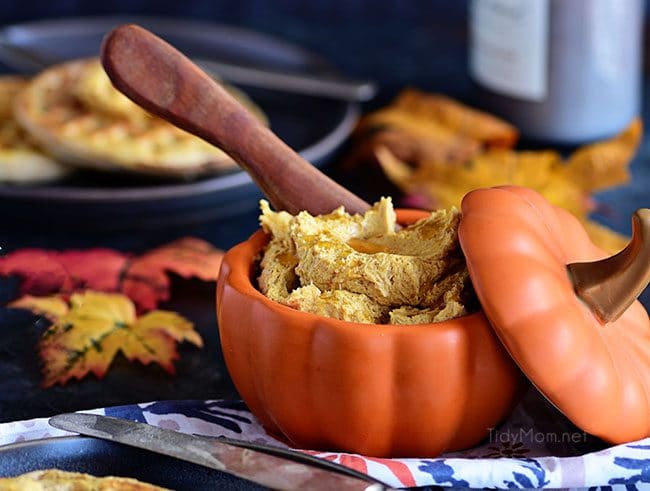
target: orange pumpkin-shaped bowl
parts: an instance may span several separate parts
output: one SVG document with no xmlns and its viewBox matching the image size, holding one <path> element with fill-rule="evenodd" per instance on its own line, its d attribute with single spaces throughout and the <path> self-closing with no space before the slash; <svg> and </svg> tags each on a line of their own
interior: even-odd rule
<svg viewBox="0 0 650 491">
<path fill-rule="evenodd" d="M 298 311 L 268 299 L 256 287 L 257 262 L 269 237 L 261 229 L 249 239 L 228 251 L 222 263 L 217 290 L 217 314 L 224 359 L 235 386 L 248 407 L 268 431 L 298 448 L 346 451 L 380 457 L 434 456 L 443 452 L 471 447 L 480 442 L 513 408 L 525 384 L 523 376 L 495 336 L 486 318 L 481 312 L 436 324 L 406 325 L 385 325 L 352 323 Z M 426 216 L 426 211 L 398 210 L 398 222 L 408 224 Z"/>
</svg>

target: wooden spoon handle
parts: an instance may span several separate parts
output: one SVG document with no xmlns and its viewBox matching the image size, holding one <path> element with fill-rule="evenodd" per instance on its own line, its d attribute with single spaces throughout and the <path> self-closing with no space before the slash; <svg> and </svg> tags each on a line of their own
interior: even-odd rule
<svg viewBox="0 0 650 491">
<path fill-rule="evenodd" d="M 222 88 L 218 83 L 172 46 L 145 29 L 135 25 L 122 25 L 110 32 L 102 42 L 101 59 L 105 70 L 115 87 L 136 103 L 152 113 L 222 149 L 248 172 L 276 209 L 283 209 L 294 214 L 305 209 L 313 214 L 327 213 L 342 205 L 351 213 L 363 212 L 370 207 L 367 203 L 326 176 L 290 148 Z"/>
</svg>

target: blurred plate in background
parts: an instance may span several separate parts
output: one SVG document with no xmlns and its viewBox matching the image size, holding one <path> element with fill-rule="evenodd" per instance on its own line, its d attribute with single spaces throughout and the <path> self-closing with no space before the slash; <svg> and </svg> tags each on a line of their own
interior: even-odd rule
<svg viewBox="0 0 650 491">
<path fill-rule="evenodd" d="M 19 186 L 0 184 L 0 219 L 5 223 L 83 223 L 105 227 L 149 226 L 154 227 L 200 222 L 233 216 L 256 207 L 261 194 L 244 171 L 233 172 L 186 182 L 163 181 L 90 172 L 79 172 L 64 180 L 46 185 Z M 299 74 L 337 76 L 335 69 L 323 59 L 299 47 L 256 32 L 206 22 L 152 17 L 124 17 L 120 16 L 47 20 L 7 26 L 0 30 L 0 61 L 8 74 L 13 72 L 33 74 L 45 66 L 74 58 L 97 56 L 103 36 L 115 26 L 125 23 L 136 23 L 150 30 L 169 42 L 190 57 L 264 68 L 272 70 Z M 272 130 L 283 140 L 316 166 L 324 165 L 350 134 L 359 115 L 358 103 L 241 86 L 268 116 Z"/>
</svg>

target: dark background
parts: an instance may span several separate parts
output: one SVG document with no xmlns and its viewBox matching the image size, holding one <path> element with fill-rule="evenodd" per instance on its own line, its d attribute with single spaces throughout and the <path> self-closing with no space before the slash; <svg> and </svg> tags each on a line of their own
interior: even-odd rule
<svg viewBox="0 0 650 491">
<path fill-rule="evenodd" d="M 410 86 L 430 91 L 439 91 L 473 104 L 480 104 L 467 70 L 467 2 L 446 0 L 384 1 L 358 0 L 308 1 L 294 0 L 190 0 L 182 2 L 142 0 L 95 2 L 77 0 L 24 2 L 0 0 L 0 26 L 18 23 L 61 18 L 112 15 L 116 16 L 143 15 L 203 21 L 249 29 L 301 46 L 312 53 L 323 57 L 343 74 L 351 78 L 374 80 L 380 89 L 374 100 L 362 104 L 362 110 L 367 111 L 386 104 L 403 88 Z M 249 236 L 257 226 L 256 213 L 252 211 L 236 223 L 221 221 L 199 225 L 188 230 L 154 229 L 145 238 L 101 237 L 96 234 L 87 241 L 79 237 L 72 241 L 66 231 L 54 239 L 50 233 L 46 242 L 35 240 L 31 231 L 15 233 L 3 245 L 12 249 L 29 245 L 45 247 L 88 247 L 100 240 L 103 245 L 138 251 L 180 235 L 190 234 L 208 239 L 220 247 L 227 248 Z M 371 202 L 383 195 L 397 195 L 396 191 L 378 171 L 376 175 L 351 176 L 331 164 L 326 171 Z"/>
<path fill-rule="evenodd" d="M 184 2 L 144 0 L 119 0 L 96 2 L 76 0 L 18 2 L 0 1 L 0 25 L 47 19 L 86 16 L 117 15 L 145 15 L 204 21 L 251 29 L 303 47 L 313 53 L 322 56 L 343 74 L 355 79 L 369 79 L 378 83 L 379 93 L 373 100 L 363 104 L 362 109 L 367 111 L 386 104 L 403 88 L 410 86 L 434 92 L 441 92 L 481 108 L 481 95 L 468 74 L 467 31 L 468 0 L 413 0 L 405 2 L 394 0 L 332 0 L 328 1 L 274 0 L 188 0 Z M 594 218 L 619 231 L 630 234 L 630 216 L 638 206 L 646 206 L 650 195 L 650 166 L 644 162 L 650 153 L 650 139 L 645 138 L 638 155 L 632 165 L 632 184 L 626 188 L 606 191 L 597 196 L 603 206 Z M 395 194 L 395 188 L 375 184 L 384 177 L 369 178 L 355 188 L 355 178 L 345 175 L 346 183 L 370 202 L 387 193 Z M 642 112 L 645 117 L 648 91 L 644 90 Z M 246 235 L 255 225 L 255 221 L 246 220 Z M 644 75 L 647 81 L 648 64 L 644 55 Z M 328 172 L 338 177 L 336 168 L 328 168 Z M 540 144 L 523 141 L 522 147 Z M 244 234 L 238 234 L 236 239 L 245 238 Z M 219 244 L 228 247 L 235 242 Z M 560 148 L 568 153 L 571 148 Z M 200 229 L 197 234 L 205 236 Z"/>
<path fill-rule="evenodd" d="M 353 78 L 374 80 L 379 86 L 378 96 L 361 107 L 367 111 L 386 104 L 402 89 L 409 86 L 431 91 L 441 92 L 481 108 L 481 97 L 468 72 L 467 29 L 468 0 L 413 0 L 406 2 L 394 0 L 341 0 L 319 1 L 283 0 L 192 0 L 185 1 L 121 0 L 94 2 L 77 0 L 20 2 L 0 0 L 0 26 L 15 23 L 70 17 L 112 15 L 146 15 L 204 21 L 250 29 L 299 45 L 311 52 L 322 56 L 343 74 Z M 632 167 L 632 185 L 624 189 L 606 191 L 597 197 L 604 206 L 594 218 L 619 231 L 629 233 L 631 228 L 629 217 L 641 205 L 646 206 L 650 193 L 650 165 L 644 163 L 650 152 L 650 140 L 646 138 Z M 373 186 L 368 184 L 380 180 L 383 176 L 374 176 L 355 189 L 354 179 L 347 184 L 371 202 L 387 192 L 394 195 L 395 189 L 389 186 Z M 228 247 L 248 234 L 255 227 L 255 220 L 244 220 L 245 233 L 235 235 L 232 241 L 218 243 L 223 247 Z M 643 99 L 643 115 L 647 106 L 645 89 Z M 202 230 L 196 229 L 196 235 L 205 236 Z M 337 169 L 327 171 L 337 177 Z M 645 75 L 648 64 L 644 55 Z M 524 141 L 522 147 L 532 144 Z"/>
<path fill-rule="evenodd" d="M 101 2 L 79 1 L 64 1 L 0 2 L 0 25 L 46 18 L 115 14 L 141 14 L 167 16 L 207 21 L 254 29 L 301 45 L 310 50 L 327 58 L 344 73 L 353 77 L 374 79 L 381 83 L 381 91 L 375 103 L 385 101 L 406 84 L 432 90 L 443 90 L 453 95 L 464 95 L 469 92 L 470 82 L 466 69 L 466 26 L 467 3 L 463 1 L 444 0 L 386 1 L 358 0 L 307 1 L 295 0 L 227 0 L 150 1 L 138 0 Z"/>
<path fill-rule="evenodd" d="M 380 90 L 376 98 L 363 106 L 364 111 L 385 104 L 403 87 L 412 86 L 429 91 L 438 91 L 480 106 L 467 70 L 467 5 L 466 1 L 436 0 L 386 1 L 356 0 L 307 1 L 303 0 L 249 0 L 153 1 L 137 0 L 104 2 L 50 1 L 0 1 L 0 25 L 54 18 L 121 14 L 150 15 L 199 20 L 252 29 L 299 45 L 324 57 L 348 77 L 376 80 Z M 197 355 L 193 348 L 184 346 L 177 378 L 169 378 L 154 367 L 134 367 L 120 359 L 102 382 L 90 379 L 45 391 L 39 389 L 38 361 L 33 347 L 45 325 L 26 312 L 0 309 L 0 325 L 6 336 L 0 348 L 0 421 L 22 419 L 86 407 L 97 407 L 165 398 L 171 394 L 180 399 L 237 397 L 221 361 L 214 309 L 213 286 L 174 279 L 172 302 L 164 306 L 190 316 L 206 339 L 206 347 Z M 234 220 L 209 222 L 181 229 L 164 229 L 104 235 L 87 233 L 82 227 L 75 231 L 39 230 L 6 231 L 0 226 L 0 244 L 7 250 L 26 245 L 55 248 L 105 246 L 121 248 L 137 253 L 183 235 L 203 237 L 224 250 L 246 237 L 257 227 L 256 210 Z M 650 139 L 646 137 L 632 166 L 632 180 L 629 185 L 600 194 L 597 199 L 605 205 L 597 219 L 622 232 L 630 233 L 630 215 L 638 206 L 650 206 Z M 353 189 L 373 201 L 383 194 L 389 194 L 381 176 L 363 175 L 364 189 Z M 0 303 L 5 304 L 15 292 L 16 282 L 0 284 Z M 647 89 L 645 85 L 644 115 L 647 122 Z M 327 171 L 337 177 L 337 166 L 332 164 Z M 647 290 L 644 303 L 649 306 Z"/>
</svg>

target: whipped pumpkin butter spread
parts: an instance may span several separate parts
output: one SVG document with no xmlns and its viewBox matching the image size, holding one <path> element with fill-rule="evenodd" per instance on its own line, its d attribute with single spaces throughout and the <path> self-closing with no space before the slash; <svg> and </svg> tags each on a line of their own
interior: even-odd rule
<svg viewBox="0 0 650 491">
<path fill-rule="evenodd" d="M 326 215 L 314 216 L 305 211 L 293 216 L 285 211 L 273 212 L 266 201 L 262 200 L 260 221 L 264 230 L 271 235 L 260 263 L 259 288 L 268 298 L 299 310 L 347 321 L 367 323 L 414 324 L 438 322 L 462 316 L 475 309 L 476 301 L 458 239 L 457 231 L 460 215 L 457 209 L 435 211 L 425 218 L 409 226 L 396 231 L 396 215 L 390 198 L 383 198 L 364 214 L 350 215 L 341 207 Z"/>
</svg>

